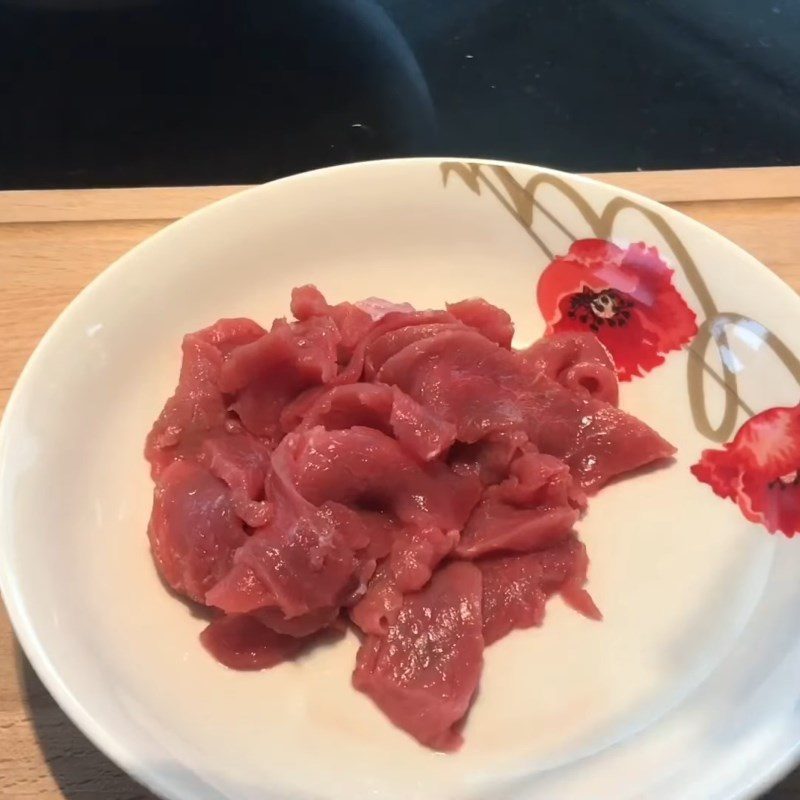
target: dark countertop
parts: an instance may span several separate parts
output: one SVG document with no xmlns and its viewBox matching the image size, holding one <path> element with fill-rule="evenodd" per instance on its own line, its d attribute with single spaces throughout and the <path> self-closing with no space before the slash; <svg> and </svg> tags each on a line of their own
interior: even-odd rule
<svg viewBox="0 0 800 800">
<path fill-rule="evenodd" d="M 294 0 L 290 3 L 265 0 L 0 0 L 0 98 L 2 102 L 0 188 L 216 184 L 258 181 L 338 162 L 414 154 L 497 157 L 580 171 L 800 164 L 800 2 L 796 0 L 509 0 L 382 0 Z"/>
</svg>

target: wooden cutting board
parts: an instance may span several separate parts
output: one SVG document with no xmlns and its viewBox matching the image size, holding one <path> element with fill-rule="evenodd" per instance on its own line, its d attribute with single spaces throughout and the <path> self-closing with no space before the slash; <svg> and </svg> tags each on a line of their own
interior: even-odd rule
<svg viewBox="0 0 800 800">
<path fill-rule="evenodd" d="M 4 407 L 17 376 L 41 336 L 72 298 L 109 264 L 140 241 L 176 219 L 208 203 L 242 190 L 241 186 L 0 192 L 0 412 Z M 153 796 L 133 782 L 85 739 L 50 697 L 19 650 L 5 611 L 0 603 L 0 798 L 19 800 L 150 800 Z M 796 290 L 800 292 L 800 167 L 603 174 L 594 177 L 662 201 L 711 227 L 751 252 Z M 794 800 L 800 796 L 800 769 L 769 794 L 769 800 Z"/>
</svg>

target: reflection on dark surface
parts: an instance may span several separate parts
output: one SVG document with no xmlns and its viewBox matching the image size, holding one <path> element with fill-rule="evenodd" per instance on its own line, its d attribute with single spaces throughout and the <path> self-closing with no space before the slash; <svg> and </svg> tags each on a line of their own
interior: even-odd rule
<svg viewBox="0 0 800 800">
<path fill-rule="evenodd" d="M 381 157 L 422 154 L 496 157 L 535 162 L 576 170 L 612 170 L 796 163 L 800 160 L 800 3 L 791 0 L 461 0 L 457 3 L 423 0 L 301 0 L 0 0 L 0 97 L 2 104 L 0 187 L 9 188 L 60 186 L 230 183 L 258 181 L 328 164 Z"/>
<path fill-rule="evenodd" d="M 0 56 L 2 74 L 15 76 L 3 102 L 7 112 L 1 134 L 4 154 L 0 180 L 5 186 L 180 184 L 248 182 L 339 162 L 421 152 L 433 146 L 433 111 L 425 82 L 405 41 L 381 8 L 364 0 L 329 2 L 299 0 L 289 3 L 176 0 L 129 8 L 70 13 L 2 6 Z"/>
</svg>

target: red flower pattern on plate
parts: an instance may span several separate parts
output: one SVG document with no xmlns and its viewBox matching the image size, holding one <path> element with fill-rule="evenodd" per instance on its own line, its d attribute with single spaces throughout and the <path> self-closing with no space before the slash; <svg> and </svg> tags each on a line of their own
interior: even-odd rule
<svg viewBox="0 0 800 800">
<path fill-rule="evenodd" d="M 762 524 L 772 533 L 780 531 L 790 538 L 800 531 L 800 405 L 793 407 L 776 407 L 758 414 L 743 424 L 732 441 L 721 450 L 704 450 L 699 462 L 690 468 L 692 473 L 701 481 L 708 484 L 718 496 L 734 500 L 748 520 Z"/>
<path fill-rule="evenodd" d="M 566 331 L 591 331 L 599 338 L 614 358 L 619 378 L 624 381 L 643 375 L 662 363 L 667 352 L 682 349 L 697 333 L 696 316 L 673 285 L 673 273 L 654 248 L 641 243 L 629 245 L 626 250 L 600 238 L 575 241 L 566 255 L 556 258 L 543 272 L 537 287 L 538 304 L 547 324 L 547 333 Z"/>
</svg>

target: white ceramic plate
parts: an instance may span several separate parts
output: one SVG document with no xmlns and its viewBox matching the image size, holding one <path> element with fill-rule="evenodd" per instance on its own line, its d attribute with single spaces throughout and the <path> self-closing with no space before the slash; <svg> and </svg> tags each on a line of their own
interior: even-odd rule
<svg viewBox="0 0 800 800">
<path fill-rule="evenodd" d="M 800 542 L 769 534 L 689 474 L 703 447 L 719 447 L 707 429 L 725 422 L 717 440 L 729 439 L 751 412 L 798 402 L 799 297 L 750 256 L 712 231 L 654 202 L 590 180 L 521 165 L 453 164 L 417 159 L 359 164 L 309 173 L 245 191 L 177 222 L 121 258 L 74 301 L 41 342 L 17 384 L 3 421 L 0 445 L 0 524 L 3 595 L 24 650 L 53 696 L 93 742 L 141 782 L 173 800 L 251 800 L 266 798 L 413 800 L 696 798 L 702 800 L 754 797 L 793 764 L 800 738 Z M 517 345 L 533 340 L 545 327 L 536 302 L 536 285 L 551 252 L 564 253 L 572 238 L 599 235 L 624 243 L 642 240 L 657 247 L 676 272 L 675 286 L 724 347 L 675 351 L 649 375 L 622 385 L 622 405 L 651 423 L 680 448 L 676 465 L 610 486 L 597 497 L 579 528 L 592 559 L 589 588 L 606 616 L 602 624 L 590 623 L 554 600 L 543 629 L 518 632 L 488 650 L 481 691 L 468 722 L 464 748 L 452 756 L 430 752 L 390 725 L 366 697 L 349 688 L 356 643 L 352 638 L 265 673 L 233 673 L 211 660 L 196 640 L 204 623 L 164 590 L 151 563 L 145 532 L 152 489 L 142 452 L 144 436 L 176 380 L 181 335 L 223 316 L 250 316 L 263 322 L 286 313 L 292 286 L 313 281 L 334 301 L 377 295 L 425 307 L 478 294 L 509 310 L 517 323 Z M 705 361 L 706 377 L 688 396 L 688 360 Z M 715 380 L 726 368 L 739 382 L 727 395 Z"/>
</svg>

